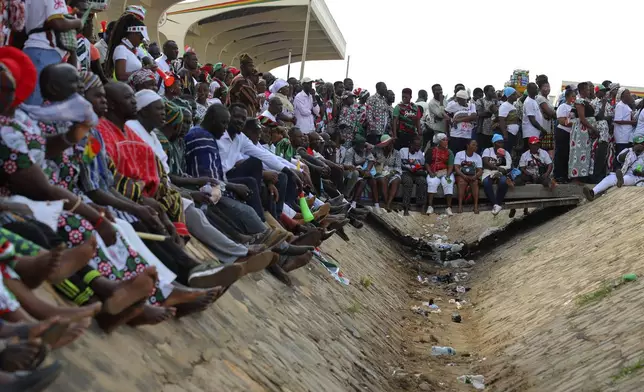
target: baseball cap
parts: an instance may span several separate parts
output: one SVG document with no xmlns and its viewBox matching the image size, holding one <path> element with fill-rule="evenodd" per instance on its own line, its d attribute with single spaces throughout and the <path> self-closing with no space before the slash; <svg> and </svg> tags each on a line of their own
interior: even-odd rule
<svg viewBox="0 0 644 392">
<path fill-rule="evenodd" d="M 308 77 L 304 77 L 301 82 L 302 83 L 312 83 L 313 81 L 312 79 Z"/>
<path fill-rule="evenodd" d="M 528 138 L 528 143 L 532 145 L 532 144 L 536 144 L 540 143 L 540 141 L 539 137 L 535 136 L 533 136 Z"/>
</svg>

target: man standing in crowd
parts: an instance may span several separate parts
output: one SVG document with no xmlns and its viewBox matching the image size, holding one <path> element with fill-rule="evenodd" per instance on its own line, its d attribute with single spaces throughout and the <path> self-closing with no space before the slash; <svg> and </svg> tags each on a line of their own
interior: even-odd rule
<svg viewBox="0 0 644 392">
<path fill-rule="evenodd" d="M 376 94 L 372 95 L 366 102 L 367 142 L 374 145 L 380 143 L 380 137 L 384 134 L 388 124 L 390 106 L 387 102 L 387 85 L 383 82 L 376 83 Z"/>
<path fill-rule="evenodd" d="M 312 79 L 305 77 L 302 81 L 302 90 L 294 97 L 294 106 L 296 122 L 302 133 L 307 134 L 315 131 L 315 119 L 320 113 L 320 108 L 317 100 L 315 97 L 315 91 L 312 86 Z"/>
<path fill-rule="evenodd" d="M 428 106 L 428 94 L 426 90 L 422 89 L 418 91 L 418 97 L 416 103 L 416 104 L 420 109 L 421 107 L 421 116 L 425 114 L 427 112 Z"/>
<path fill-rule="evenodd" d="M 493 134 L 492 123 L 492 119 L 498 112 L 496 92 L 492 85 L 488 85 L 484 87 L 483 92 L 484 96 L 476 101 L 476 106 L 478 117 L 477 140 L 480 152 L 492 146 L 491 138 Z"/>
<path fill-rule="evenodd" d="M 400 149 L 404 147 L 409 147 L 412 141 L 419 135 L 421 112 L 418 106 L 411 102 L 412 95 L 412 91 L 409 87 L 402 90 L 402 102 L 397 105 L 396 106 L 393 111 L 392 126 L 392 137 L 396 139 L 396 149 Z"/>
<path fill-rule="evenodd" d="M 423 133 L 423 142 L 426 151 L 429 148 L 430 142 L 435 134 L 441 133 L 446 134 L 448 129 L 449 116 L 447 114 L 445 110 L 445 100 L 442 87 L 439 83 L 432 86 L 433 97 L 427 104 L 427 110 L 424 116 L 423 121 L 426 130 Z"/>
</svg>

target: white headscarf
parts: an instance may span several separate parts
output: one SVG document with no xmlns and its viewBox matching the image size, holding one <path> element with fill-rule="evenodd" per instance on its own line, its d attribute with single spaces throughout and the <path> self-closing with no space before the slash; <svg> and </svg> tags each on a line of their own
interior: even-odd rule
<svg viewBox="0 0 644 392">
<path fill-rule="evenodd" d="M 282 79 L 278 79 L 270 86 L 269 91 L 273 94 L 280 92 L 278 91 L 285 87 L 288 86 L 288 83 Z"/>
<path fill-rule="evenodd" d="M 138 91 L 135 95 L 137 104 L 137 112 L 140 111 L 154 102 L 162 100 L 162 97 L 154 91 L 147 89 Z"/>
</svg>

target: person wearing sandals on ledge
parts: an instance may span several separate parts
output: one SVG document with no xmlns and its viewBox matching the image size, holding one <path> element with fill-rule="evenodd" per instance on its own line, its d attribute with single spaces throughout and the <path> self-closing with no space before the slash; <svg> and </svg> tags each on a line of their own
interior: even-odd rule
<svg viewBox="0 0 644 392">
<path fill-rule="evenodd" d="M 476 153 L 478 145 L 476 140 L 470 140 L 466 149 L 457 153 L 454 159 L 454 169 L 456 173 L 456 182 L 458 186 L 458 213 L 463 213 L 462 207 L 464 199 L 466 199 L 466 193 L 469 188 L 474 204 L 473 212 L 478 215 L 479 211 L 478 205 L 479 199 L 479 183 L 483 168 L 483 164 L 481 156 Z"/>
<path fill-rule="evenodd" d="M 437 146 L 429 148 L 425 154 L 425 168 L 428 174 L 426 178 L 428 197 L 428 205 L 426 213 L 429 215 L 433 213 L 433 200 L 434 196 L 438 191 L 438 187 L 441 186 L 447 203 L 446 213 L 449 217 L 453 215 L 451 208 L 453 192 L 455 180 L 453 169 L 454 169 L 454 154 L 448 147 L 448 136 L 444 133 L 435 133 L 433 141 Z"/>
<path fill-rule="evenodd" d="M 617 157 L 617 161 L 622 164 L 622 167 L 609 175 L 593 188 L 583 187 L 584 194 L 589 201 L 593 201 L 596 195 L 601 193 L 616 185 L 619 189 L 623 186 L 637 186 L 644 181 L 644 136 L 635 136 L 633 139 L 633 147 L 623 150 Z"/>
<path fill-rule="evenodd" d="M 502 206 L 508 187 L 508 174 L 511 169 L 512 162 L 510 154 L 503 148 L 504 144 L 504 140 L 503 136 L 499 134 L 495 134 L 492 138 L 493 147 L 488 148 L 483 151 L 482 159 L 484 168 L 482 181 L 485 193 L 488 199 L 493 205 L 492 214 L 496 215 L 502 210 Z M 496 195 L 492 186 L 497 183 Z"/>
</svg>

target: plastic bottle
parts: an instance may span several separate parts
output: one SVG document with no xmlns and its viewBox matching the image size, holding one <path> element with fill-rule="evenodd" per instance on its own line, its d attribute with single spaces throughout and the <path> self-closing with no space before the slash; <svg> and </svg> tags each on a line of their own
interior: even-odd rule
<svg viewBox="0 0 644 392">
<path fill-rule="evenodd" d="M 304 220 L 307 223 L 312 221 L 315 219 L 309 208 L 303 192 L 301 192 L 299 200 L 300 210 Z"/>
<path fill-rule="evenodd" d="M 470 384 L 476 389 L 481 390 L 485 388 L 484 380 L 484 376 L 480 375 L 463 375 L 463 376 L 456 377 L 458 381 L 465 384 Z"/>
<path fill-rule="evenodd" d="M 456 350 L 451 347 L 437 346 L 433 346 L 431 350 L 431 354 L 434 356 L 451 355 L 456 355 Z"/>
</svg>

